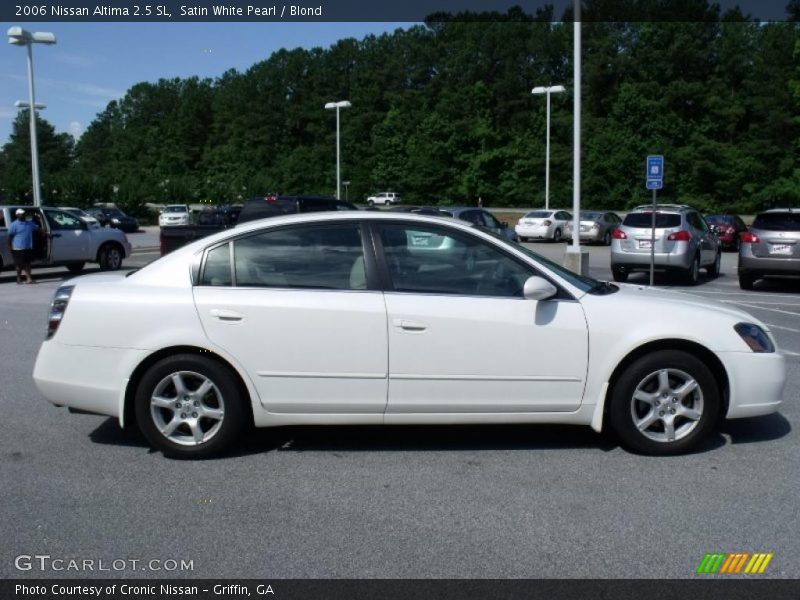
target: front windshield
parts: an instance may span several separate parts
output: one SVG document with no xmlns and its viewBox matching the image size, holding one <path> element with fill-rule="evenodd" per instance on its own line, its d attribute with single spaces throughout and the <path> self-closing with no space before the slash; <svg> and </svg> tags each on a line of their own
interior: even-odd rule
<svg viewBox="0 0 800 600">
<path fill-rule="evenodd" d="M 167 205 L 164 212 L 177 213 L 184 213 L 188 212 L 188 207 L 184 205 Z"/>
<path fill-rule="evenodd" d="M 125 215 L 123 212 L 117 209 L 106 209 L 104 212 L 105 215 L 111 217 L 124 217 Z"/>
</svg>

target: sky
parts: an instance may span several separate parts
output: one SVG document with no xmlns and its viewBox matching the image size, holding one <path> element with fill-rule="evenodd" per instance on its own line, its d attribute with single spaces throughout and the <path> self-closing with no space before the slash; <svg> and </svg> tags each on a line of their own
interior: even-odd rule
<svg viewBox="0 0 800 600">
<path fill-rule="evenodd" d="M 121 98 L 132 85 L 144 81 L 154 82 L 161 78 L 218 77 L 231 67 L 241 72 L 280 49 L 328 47 L 341 39 L 352 37 L 356 39 L 410 27 L 413 23 L 358 23 L 354 22 L 292 23 L 13 23 L 28 30 L 53 32 L 58 42 L 55 46 L 33 45 L 33 59 L 36 102 L 45 104 L 47 108 L 40 114 L 60 132 L 68 132 L 78 137 L 111 100 Z M 8 141 L 16 111 L 15 100 L 28 101 L 26 48 L 3 43 L 0 47 L 0 146 Z"/>
</svg>

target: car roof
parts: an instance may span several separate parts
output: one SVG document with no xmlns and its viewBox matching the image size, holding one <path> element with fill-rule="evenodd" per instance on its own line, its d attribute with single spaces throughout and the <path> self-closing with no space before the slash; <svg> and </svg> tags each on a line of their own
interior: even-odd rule
<svg viewBox="0 0 800 600">
<path fill-rule="evenodd" d="M 696 210 L 692 207 L 684 204 L 674 204 L 667 203 L 663 204 L 655 204 L 656 211 L 675 211 L 677 212 L 689 210 Z M 640 205 L 634 208 L 633 211 L 638 212 L 645 212 L 653 210 L 653 204 L 646 204 L 644 205 Z"/>
<path fill-rule="evenodd" d="M 762 210 L 762 214 L 769 213 L 800 213 L 800 208 L 774 208 L 763 211 Z"/>
</svg>

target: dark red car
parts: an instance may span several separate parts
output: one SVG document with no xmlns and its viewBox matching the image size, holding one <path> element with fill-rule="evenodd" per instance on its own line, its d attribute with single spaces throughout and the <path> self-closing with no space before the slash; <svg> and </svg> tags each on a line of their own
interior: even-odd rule
<svg viewBox="0 0 800 600">
<path fill-rule="evenodd" d="M 740 243 L 740 234 L 748 229 L 740 216 L 727 214 L 714 214 L 712 215 L 706 215 L 705 219 L 708 224 L 716 233 L 721 245 L 724 250 L 738 251 Z"/>
</svg>

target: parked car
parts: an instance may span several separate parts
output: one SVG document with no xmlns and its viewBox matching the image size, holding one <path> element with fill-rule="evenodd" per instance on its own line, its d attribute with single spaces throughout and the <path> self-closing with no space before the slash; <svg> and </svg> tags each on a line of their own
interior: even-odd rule
<svg viewBox="0 0 800 600">
<path fill-rule="evenodd" d="M 113 271 L 121 268 L 123 260 L 131 254 L 131 246 L 123 232 L 91 226 L 88 222 L 64 210 L 56 208 L 10 205 L 12 206 L 0 206 L 0 270 L 13 268 L 13 259 L 8 246 L 8 226 L 14 219 L 14 212 L 21 207 L 27 212 L 27 218 L 36 222 L 40 229 L 41 234 L 34 237 L 34 241 L 32 267 L 42 267 L 65 266 L 73 273 L 79 273 L 87 262 L 97 262 L 102 270 Z"/>
<path fill-rule="evenodd" d="M 739 216 L 730 214 L 713 214 L 711 215 L 706 215 L 705 219 L 711 229 L 717 236 L 723 250 L 739 251 L 741 234 L 748 230 L 744 222 Z"/>
<path fill-rule="evenodd" d="M 86 212 L 98 220 L 101 225 L 105 227 L 110 227 L 119 229 L 124 232 L 131 233 L 138 231 L 139 227 L 138 221 L 134 218 L 129 216 L 117 208 L 99 207 L 86 208 Z"/>
<path fill-rule="evenodd" d="M 686 205 L 662 204 L 656 206 L 655 221 L 654 270 L 661 272 L 668 271 L 682 274 L 687 284 L 694 285 L 698 282 L 700 269 L 705 268 L 710 277 L 716 277 L 720 273 L 721 257 L 720 243 L 698 211 Z M 630 273 L 637 271 L 646 271 L 650 270 L 653 214 L 652 205 L 642 205 L 628 213 L 620 226 L 613 232 L 611 251 L 611 269 L 615 281 L 626 281 Z"/>
<path fill-rule="evenodd" d="M 166 205 L 159 215 L 159 226 L 163 227 L 181 225 L 189 225 L 190 217 L 190 211 L 188 205 L 182 204 L 184 205 Z"/>
<path fill-rule="evenodd" d="M 98 220 L 87 213 L 83 210 L 79 208 L 73 207 L 56 207 L 57 209 L 65 211 L 79 218 L 85 222 L 91 227 L 96 228 L 102 227 L 101 226 Z"/>
<path fill-rule="evenodd" d="M 198 225 L 215 225 L 234 226 L 237 222 L 242 209 L 242 205 L 224 205 L 216 207 L 208 207 L 201 211 L 198 215 L 197 221 Z"/>
<path fill-rule="evenodd" d="M 367 203 L 369 206 L 378 205 L 385 205 L 389 206 L 394 204 L 398 204 L 402 202 L 402 200 L 399 194 L 392 192 L 380 192 L 367 198 Z"/>
<path fill-rule="evenodd" d="M 190 242 L 236 225 L 258 219 L 278 216 L 286 214 L 328 211 L 351 211 L 359 209 L 351 203 L 330 197 L 306 196 L 280 196 L 271 194 L 264 196 L 254 197 L 247 200 L 241 208 L 230 210 L 227 218 L 218 219 L 213 223 L 182 226 L 174 226 L 162 229 L 160 233 L 160 250 L 162 256 Z"/>
<path fill-rule="evenodd" d="M 467 207 L 451 207 L 447 206 L 439 209 L 443 216 L 450 216 L 473 224 L 516 243 L 519 239 L 515 231 L 509 228 L 507 222 L 501 222 L 487 210 L 481 208 Z"/>
<path fill-rule="evenodd" d="M 572 215 L 568 212 L 563 210 L 546 210 L 542 209 L 529 212 L 520 218 L 515 228 L 515 230 L 520 240 L 524 242 L 533 239 L 543 239 L 558 242 L 562 240 L 568 222 L 572 219 Z"/>
<path fill-rule="evenodd" d="M 594 211 L 580 211 L 580 228 L 579 241 L 599 243 L 610 247 L 613 232 L 620 224 L 622 220 L 615 212 Z M 573 224 L 571 220 L 567 222 L 565 230 L 565 237 L 570 240 L 573 238 L 572 232 Z"/>
<path fill-rule="evenodd" d="M 772 209 L 758 214 L 749 230 L 741 235 L 738 264 L 738 276 L 740 287 L 747 290 L 752 289 L 755 281 L 767 276 L 800 277 L 800 208 L 788 208 L 784 209 Z"/>
<path fill-rule="evenodd" d="M 465 222 L 411 214 L 351 211 L 290 215 L 247 223 L 195 242 L 132 273 L 76 278 L 56 290 L 48 319 L 48 332 L 35 361 L 33 377 L 38 390 L 53 403 L 80 411 L 112 416 L 124 426 L 136 423 L 150 444 L 167 455 L 188 458 L 213 456 L 237 441 L 246 425 L 478 423 L 565 423 L 612 429 L 627 448 L 649 454 L 673 454 L 694 450 L 722 419 L 769 414 L 780 408 L 787 365 L 766 325 L 733 306 L 675 292 L 606 283 L 578 275 L 521 246 Z"/>
</svg>

